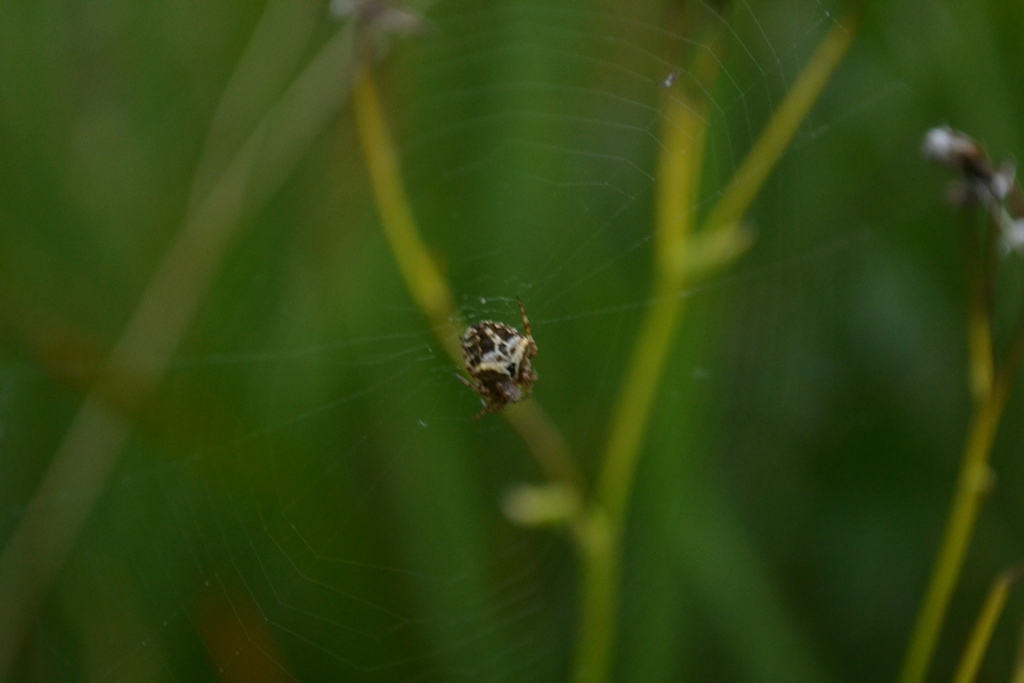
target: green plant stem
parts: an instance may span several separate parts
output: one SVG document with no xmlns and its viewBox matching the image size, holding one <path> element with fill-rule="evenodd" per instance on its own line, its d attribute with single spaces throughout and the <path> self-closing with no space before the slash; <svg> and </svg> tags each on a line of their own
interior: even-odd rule
<svg viewBox="0 0 1024 683">
<path fill-rule="evenodd" d="M 696 196 L 706 124 L 701 113 L 707 102 L 668 100 L 658 176 L 656 272 L 652 307 L 643 321 L 611 423 L 608 442 L 597 485 L 596 498 L 579 535 L 582 562 L 580 631 L 576 651 L 574 682 L 602 683 L 610 677 L 618 613 L 617 594 L 621 580 L 621 551 L 629 500 L 653 403 L 681 311 L 681 294 L 691 273 L 688 269 L 693 213 L 692 198 Z M 852 42 L 853 31 L 839 24 L 825 38 L 748 155 L 693 240 L 709 244 L 723 236 L 720 267 L 743 252 L 749 240 L 739 229 L 739 223 Z M 698 73 L 709 67 L 706 63 L 697 67 Z"/>
<path fill-rule="evenodd" d="M 1010 679 L 1010 683 L 1024 683 L 1024 627 L 1022 627 L 1018 635 L 1018 641 L 1013 674 Z"/>
<path fill-rule="evenodd" d="M 459 336 L 464 327 L 450 286 L 438 267 L 420 234 L 405 188 L 398 154 L 385 119 L 372 70 L 365 65 L 356 76 L 353 103 L 356 122 L 383 231 L 410 294 L 426 316 L 437 338 L 457 368 L 463 365 Z M 501 414 L 520 436 L 549 480 L 566 484 L 582 497 L 583 478 L 575 464 L 575 459 L 560 433 L 534 399 Z"/>
<path fill-rule="evenodd" d="M 452 326 L 459 330 L 463 327 L 455 306 L 451 290 L 431 256 L 419 233 L 402 180 L 399 159 L 384 118 L 378 93 L 371 69 L 364 66 L 357 77 L 353 97 L 355 116 L 377 206 L 381 219 L 381 225 L 408 290 L 435 330 L 443 330 Z M 457 336 L 439 333 L 439 340 L 448 354 L 457 365 L 461 362 L 461 352 Z"/>
<path fill-rule="evenodd" d="M 723 194 L 705 221 L 706 228 L 713 229 L 740 222 L 773 168 L 781 157 L 852 43 L 859 19 L 854 15 L 844 22 L 836 25 L 825 37 L 746 157 L 734 174 Z"/>
<path fill-rule="evenodd" d="M 989 270 L 998 264 L 986 257 L 991 249 L 985 246 L 985 256 L 978 254 L 976 245 L 968 240 L 965 251 L 967 255 L 969 383 L 974 407 L 943 540 L 911 638 L 899 678 L 900 683 L 921 683 L 927 675 L 955 587 L 959 579 L 981 507 L 991 487 L 993 476 L 989 464 L 992 446 L 1003 410 L 1019 366 L 1019 343 L 1015 338 L 1008 361 L 997 369 L 993 350 Z M 965 235 L 971 235 L 970 225 L 965 225 Z M 987 238 L 989 245 L 995 237 L 991 234 Z M 973 216 L 969 213 L 966 220 L 972 223 Z"/>
<path fill-rule="evenodd" d="M 996 624 L 1005 606 L 1012 588 L 1020 576 L 1019 570 L 1004 573 L 997 577 L 992 586 L 971 635 L 968 645 L 963 654 L 952 683 L 973 683 L 976 677 Z"/>
<path fill-rule="evenodd" d="M 980 508 L 992 484 L 992 474 L 988 464 L 991 449 L 1005 402 L 1005 391 L 993 391 L 988 398 L 977 406 L 973 415 L 956 485 L 955 495 L 944 538 L 915 628 L 899 680 L 903 683 L 919 683 L 924 680 L 931 661 L 952 595 L 962 569 L 967 550 L 972 538 Z"/>
<path fill-rule="evenodd" d="M 963 251 L 966 257 L 966 279 L 968 291 L 967 333 L 968 337 L 969 387 L 971 397 L 975 404 L 983 403 L 994 385 L 995 363 L 991 324 L 991 313 L 994 297 L 994 285 L 991 266 L 995 263 L 996 234 L 994 230 L 989 230 L 985 237 L 983 249 L 976 242 L 976 211 L 971 206 L 964 212 L 961 228 L 964 240 Z"/>
<path fill-rule="evenodd" d="M 623 390 L 615 410 L 597 492 L 598 499 L 582 540 L 582 604 L 581 629 L 578 644 L 575 682 L 593 683 L 608 680 L 617 614 L 616 594 L 620 576 L 621 542 L 628 502 L 645 428 L 668 354 L 682 305 L 681 293 L 686 278 L 686 247 L 693 220 L 693 202 L 702 161 L 705 126 L 698 109 L 677 100 L 669 100 L 666 108 L 662 148 L 658 171 L 657 245 L 657 266 L 654 302 L 645 319 L 632 354 Z"/>
</svg>

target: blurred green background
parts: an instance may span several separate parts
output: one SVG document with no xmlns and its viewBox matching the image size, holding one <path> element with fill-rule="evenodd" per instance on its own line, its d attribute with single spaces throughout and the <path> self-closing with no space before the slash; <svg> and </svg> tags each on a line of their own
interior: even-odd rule
<svg viewBox="0 0 1024 683">
<path fill-rule="evenodd" d="M 405 288 L 379 227 L 349 106 L 353 26 L 312 1 L 202 2 L 37 1 L 0 3 L 0 544 L 9 562 L 37 562 L 9 552 L 32 509 L 56 519 L 84 512 L 55 580 L 40 580 L 23 625 L 0 628 L 17 647 L 8 674 L 15 681 L 132 680 L 567 681 L 576 619 L 576 562 L 566 533 L 515 527 L 499 511 L 509 487 L 542 478 L 521 441 L 497 416 L 470 423 L 479 401 L 462 384 Z M 968 419 L 963 271 L 956 215 L 942 200 L 947 176 L 919 158 L 923 131 L 947 123 L 978 137 L 995 159 L 1014 158 L 1021 148 L 1024 7 L 1012 2 L 869 2 L 857 41 L 755 205 L 753 250 L 728 272 L 685 293 L 686 313 L 647 436 L 628 533 L 616 681 L 887 681 L 895 678 L 941 533 Z M 721 37 L 723 70 L 715 89 L 700 212 L 710 207 L 822 37 L 850 8 L 827 0 L 723 3 L 640 3 L 441 0 L 416 6 L 430 21 L 423 34 L 385 41 L 378 74 L 417 220 L 456 292 L 464 319 L 518 321 L 515 296 L 524 299 L 539 347 L 536 395 L 592 476 L 638 323 L 650 303 L 652 204 L 662 98 L 683 96 L 690 57 Z M 1024 559 L 1024 406 L 1013 398 L 994 448 L 997 487 L 985 509 L 936 659 L 935 677 L 948 679 L 993 577 Z M 180 323 L 181 341 L 122 358 L 96 399 L 127 432 L 106 473 L 97 465 L 36 495 L 88 394 L 175 250 L 194 267 L 170 273 L 155 325 Z M 1014 596 L 997 631 L 982 679 L 1009 680 L 1024 612 Z"/>
</svg>

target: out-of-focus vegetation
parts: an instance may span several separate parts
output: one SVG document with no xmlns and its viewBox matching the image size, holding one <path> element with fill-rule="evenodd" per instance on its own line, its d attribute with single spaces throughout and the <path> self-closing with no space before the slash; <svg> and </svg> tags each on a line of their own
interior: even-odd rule
<svg viewBox="0 0 1024 683">
<path fill-rule="evenodd" d="M 12 627 L 0 626 L 0 679 L 29 680 L 568 680 L 576 634 L 578 568 L 567 533 L 512 525 L 500 505 L 511 486 L 544 479 L 523 442 L 499 417 L 470 422 L 478 407 L 437 340 L 461 334 L 455 323 L 427 322 L 411 298 L 381 231 L 348 99 L 355 65 L 367 52 L 355 26 L 311 0 L 151 4 L 104 1 L 0 4 L 0 601 Z M 894 680 L 937 552 L 970 417 L 962 224 L 943 198 L 947 177 L 919 156 L 923 131 L 946 122 L 977 137 L 996 160 L 1020 155 L 1024 10 L 1011 3 L 867 4 L 856 42 L 756 202 L 747 222 L 756 241 L 731 269 L 690 290 L 645 438 L 626 532 L 615 681 Z M 570 447 L 587 482 L 595 482 L 611 414 L 640 321 L 650 309 L 656 175 L 665 100 L 695 86 L 686 70 L 695 51 L 720 46 L 698 217 L 703 219 L 820 42 L 850 8 L 821 2 L 705 4 L 480 2 L 460 1 L 415 4 L 430 22 L 423 32 L 385 39 L 376 74 L 419 228 L 453 288 L 463 319 L 517 321 L 516 295 L 524 299 L 540 349 L 535 396 Z M 996 473 L 935 658 L 933 676 L 950 678 L 993 579 L 1024 559 L 1022 400 L 1014 394 L 1006 407 L 990 461 Z M 1024 612 L 1012 593 L 980 672 L 983 680 L 1010 680 Z M 997 323 L 1012 323 L 1021 268 L 1012 256 L 1004 267 Z"/>
</svg>

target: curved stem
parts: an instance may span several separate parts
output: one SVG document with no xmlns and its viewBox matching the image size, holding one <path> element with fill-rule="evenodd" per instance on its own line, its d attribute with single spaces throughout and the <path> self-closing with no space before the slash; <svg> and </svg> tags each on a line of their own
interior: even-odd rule
<svg viewBox="0 0 1024 683">
<path fill-rule="evenodd" d="M 956 485 L 956 490 L 943 541 L 922 607 L 917 620 L 900 677 L 901 683 L 919 683 L 924 680 L 936 647 L 954 589 L 961 573 L 966 553 L 973 535 L 981 505 L 991 486 L 992 474 L 987 464 L 1005 400 L 998 391 L 977 408 L 973 417 Z"/>
<path fill-rule="evenodd" d="M 994 581 L 974 628 L 967 646 L 962 656 L 953 680 L 954 683 L 973 683 L 977 674 L 998 620 L 1002 613 L 1014 584 L 1020 579 L 1020 568 L 1000 574 Z"/>
<path fill-rule="evenodd" d="M 400 160 L 385 119 L 372 70 L 365 65 L 357 76 L 353 98 L 356 121 L 383 230 L 410 294 L 426 316 L 437 338 L 456 367 L 462 368 L 463 363 L 458 334 L 446 333 L 453 329 L 461 331 L 464 327 L 450 286 L 438 267 L 421 235 L 415 220 L 402 178 Z M 582 479 L 570 450 L 558 430 L 534 400 L 502 414 L 524 441 L 542 470 L 549 479 L 568 485 L 581 495 Z"/>
</svg>

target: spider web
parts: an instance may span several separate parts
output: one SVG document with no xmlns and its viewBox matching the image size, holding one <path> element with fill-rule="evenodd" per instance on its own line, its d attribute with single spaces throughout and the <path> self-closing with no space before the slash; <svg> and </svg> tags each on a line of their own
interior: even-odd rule
<svg viewBox="0 0 1024 683">
<path fill-rule="evenodd" d="M 457 337 L 462 329 L 429 330 L 408 295 L 380 230 L 348 114 L 327 128 L 231 251 L 182 348 L 175 352 L 157 397 L 134 417 L 134 431 L 49 597 L 36 609 L 15 674 L 18 680 L 155 680 L 550 681 L 568 679 L 576 616 L 576 564 L 571 543 L 558 531 L 519 528 L 502 516 L 500 502 L 511 486 L 542 479 L 523 445 L 498 416 L 471 423 L 480 400 L 459 382 L 435 335 Z M 592 479 L 639 321 L 649 307 L 654 185 L 664 98 L 679 98 L 696 84 L 688 59 L 721 41 L 721 73 L 711 97 L 707 164 L 696 211 L 709 210 L 825 33 L 838 24 L 839 8 L 824 0 L 735 4 L 727 16 L 713 2 L 688 11 L 701 30 L 665 22 L 657 9 L 512 0 L 500 3 L 437 3 L 424 34 L 399 40 L 379 73 L 417 222 L 452 282 L 465 322 L 493 319 L 519 326 L 516 296 L 523 299 L 538 343 L 536 400 L 550 413 Z M 750 220 L 759 237 L 754 253 L 728 274 L 680 294 L 688 305 L 677 356 L 665 374 L 650 449 L 777 453 L 786 447 L 755 428 L 715 441 L 738 402 L 710 407 L 748 372 L 763 386 L 785 387 L 793 350 L 757 337 L 786 328 L 813 347 L 802 309 L 821 305 L 787 289 L 832 291 L 846 264 L 871 249 L 868 231 L 847 224 L 812 226 L 819 198 L 806 196 L 803 176 L 838 130 L 896 99 L 897 91 L 875 82 L 824 101 L 804 126 Z M 684 588 L 706 565 L 674 579 L 649 561 L 658 538 L 644 520 L 674 518 L 714 534 L 715 523 L 669 495 L 638 500 L 623 595 L 623 659 L 643 663 L 621 674 L 624 681 L 684 667 L 707 680 L 746 680 L 765 660 L 734 662 L 737 637 L 713 599 Z M 79 398 L 14 353 L 2 369 L 4 440 L 15 457 L 6 464 L 0 539 L 11 536 Z M 773 539 L 773 522 L 756 518 L 778 496 L 765 462 L 723 456 L 716 471 L 751 513 L 750 534 Z M 786 595 L 781 613 L 798 641 L 779 650 L 804 652 L 790 670 L 837 676 L 813 639 L 814 596 Z M 779 429 L 798 429 L 806 413 L 761 396 L 750 399 L 777 406 Z M 69 481 L 46 506 L 58 511 L 88 493 Z M 792 555 L 753 544 L 766 554 L 751 565 L 781 566 Z M 323 11 L 309 44 L 325 41 L 335 25 Z M 141 285 L 115 297 L 119 310 L 130 311 Z M 656 490 L 658 459 L 638 486 Z M 101 367 L 88 359 L 73 370 L 86 378 Z M 221 16 L 208 19 L 211 34 L 231 24 Z M 679 650 L 654 641 L 675 638 L 692 644 Z M 187 138 L 200 146 L 203 132 L 197 125 Z M 800 513 L 780 502 L 783 521 Z M 654 627 L 667 622 L 679 631 L 657 634 Z"/>
</svg>

